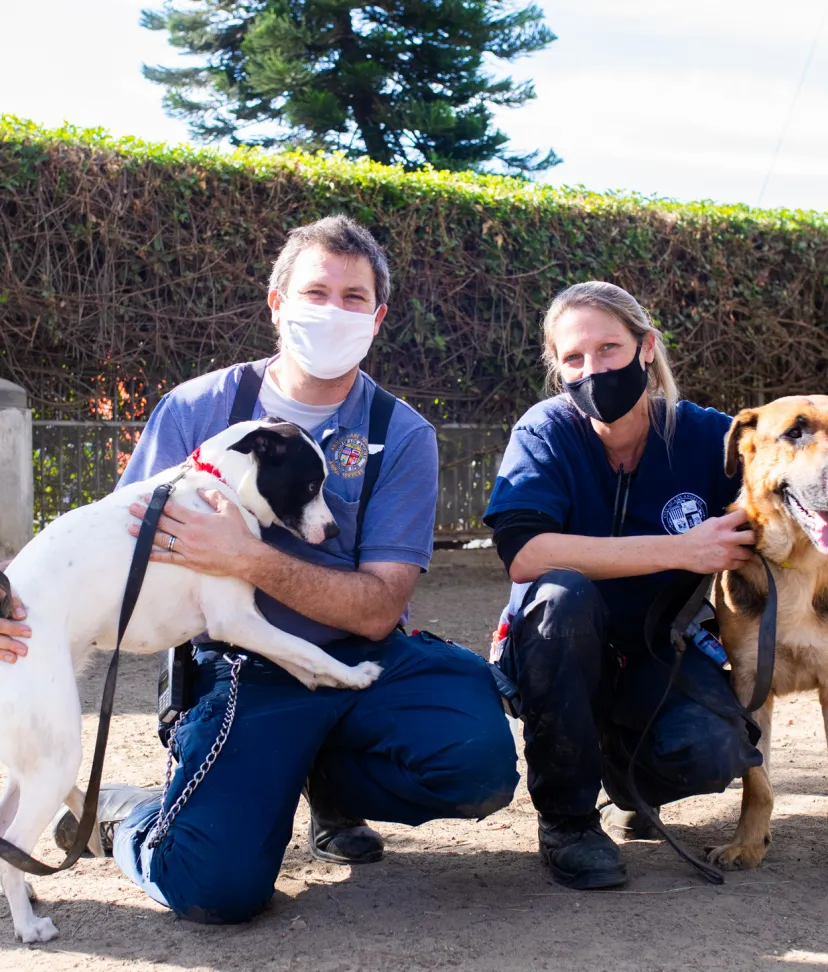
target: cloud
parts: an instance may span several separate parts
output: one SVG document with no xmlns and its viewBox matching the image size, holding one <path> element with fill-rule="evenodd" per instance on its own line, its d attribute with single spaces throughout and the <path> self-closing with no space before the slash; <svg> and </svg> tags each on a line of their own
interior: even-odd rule
<svg viewBox="0 0 828 972">
<path fill-rule="evenodd" d="M 557 10 L 548 5 L 547 20 L 561 38 L 539 56 L 509 68 L 514 77 L 533 79 L 538 100 L 515 112 L 498 111 L 498 122 L 520 150 L 553 146 L 565 161 L 545 177 L 554 184 L 584 184 L 593 189 L 622 188 L 686 199 L 706 198 L 756 203 L 782 131 L 787 128 L 763 202 L 767 205 L 828 209 L 828 182 L 819 186 L 828 164 L 828 38 L 824 28 L 794 110 L 791 106 L 814 35 L 826 9 L 823 0 L 788 0 L 781 18 L 778 3 L 699 0 L 693 5 L 673 0 L 583 0 L 579 5 Z M 808 176 L 799 183 L 785 176 Z"/>
</svg>

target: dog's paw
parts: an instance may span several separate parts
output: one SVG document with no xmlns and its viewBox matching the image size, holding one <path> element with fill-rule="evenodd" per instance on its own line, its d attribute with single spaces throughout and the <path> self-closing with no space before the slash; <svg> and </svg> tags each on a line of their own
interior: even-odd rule
<svg viewBox="0 0 828 972">
<path fill-rule="evenodd" d="M 360 663 L 351 669 L 349 687 L 356 689 L 363 689 L 369 686 L 379 677 L 383 670 L 382 667 L 372 662 L 366 661 Z"/>
<path fill-rule="evenodd" d="M 330 671 L 317 673 L 314 677 L 314 682 L 311 686 L 306 680 L 305 684 L 312 689 L 318 686 L 359 690 L 367 688 L 378 678 L 382 671 L 382 667 L 374 663 L 365 661 L 353 667 L 335 662 Z"/>
<path fill-rule="evenodd" d="M 724 870 L 745 869 L 752 869 L 761 864 L 765 857 L 770 840 L 769 835 L 764 842 L 756 843 L 732 843 L 720 846 L 705 848 L 708 862 L 716 865 Z"/>
<path fill-rule="evenodd" d="M 57 937 L 59 933 L 57 929 L 50 918 L 46 917 L 42 918 L 35 918 L 23 928 L 15 928 L 15 936 L 25 944 L 45 943 L 50 941 Z"/>
</svg>

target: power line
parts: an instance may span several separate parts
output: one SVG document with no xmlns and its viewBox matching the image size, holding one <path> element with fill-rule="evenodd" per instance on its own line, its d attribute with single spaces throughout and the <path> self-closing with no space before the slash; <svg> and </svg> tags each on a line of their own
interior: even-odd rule
<svg viewBox="0 0 828 972">
<path fill-rule="evenodd" d="M 828 13 L 828 3 L 826 3 L 807 58 L 795 92 L 784 124 L 771 159 L 756 205 L 760 206 L 771 177 L 779 152 L 786 136 L 791 119 L 818 44 Z"/>
</svg>

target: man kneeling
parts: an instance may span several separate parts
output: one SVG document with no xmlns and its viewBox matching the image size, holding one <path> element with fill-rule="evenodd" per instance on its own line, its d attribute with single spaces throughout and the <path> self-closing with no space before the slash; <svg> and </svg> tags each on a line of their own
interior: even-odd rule
<svg viewBox="0 0 828 972">
<path fill-rule="evenodd" d="M 280 667 L 254 655 L 239 668 L 236 716 L 225 745 L 196 789 L 186 791 L 219 737 L 233 678 L 228 645 L 204 639 L 196 647 L 195 703 L 176 732 L 173 744 L 178 766 L 163 804 L 160 793 L 129 787 L 106 787 L 99 806 L 102 835 L 122 870 L 151 896 L 186 919 L 222 924 L 249 919 L 271 899 L 301 792 L 307 786 L 311 808 L 310 845 L 315 858 L 353 865 L 381 859 L 383 839 L 366 825 L 365 818 L 415 825 L 440 817 L 480 818 L 508 804 L 517 782 L 516 755 L 495 683 L 485 662 L 472 653 L 426 635 L 408 636 L 400 629 L 419 573 L 428 567 L 432 545 L 438 469 L 435 430 L 404 402 L 394 400 L 377 480 L 360 526 L 357 515 L 369 456 L 369 423 L 377 385 L 359 368 L 386 313 L 390 286 L 386 257 L 370 233 L 344 217 L 332 217 L 293 231 L 274 268 L 267 297 L 281 340 L 281 352 L 260 367 L 261 382 L 250 397 L 250 369 L 239 365 L 191 380 L 169 393 L 154 411 L 121 482 L 136 482 L 181 462 L 233 418 L 279 417 L 305 427 L 323 447 L 329 470 L 324 492 L 341 532 L 315 548 L 277 527 L 265 531 L 261 542 L 252 537 L 236 508 L 213 493 L 214 514 L 197 514 L 168 502 L 152 558 L 205 572 L 242 577 L 258 588 L 257 605 L 270 622 L 315 644 L 349 665 L 368 658 L 383 666 L 381 679 L 361 693 L 322 688 L 312 693 Z M 0 626 L 0 658 L 18 650 L 26 631 L 20 621 Z M 56 821 L 55 838 L 65 847 L 76 827 L 68 812 Z M 181 797 L 184 801 L 168 828 L 157 825 Z"/>
</svg>

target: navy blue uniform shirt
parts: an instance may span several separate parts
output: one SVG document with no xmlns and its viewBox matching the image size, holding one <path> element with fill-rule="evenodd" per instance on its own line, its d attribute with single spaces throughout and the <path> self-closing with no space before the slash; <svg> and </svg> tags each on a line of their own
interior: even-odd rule
<svg viewBox="0 0 828 972">
<path fill-rule="evenodd" d="M 627 482 L 611 466 L 591 422 L 562 394 L 533 406 L 514 427 L 484 519 L 491 525 L 497 514 L 513 510 L 538 511 L 552 518 L 563 534 L 599 537 L 681 534 L 711 516 L 721 516 L 736 497 L 740 484 L 738 477 L 728 478 L 724 471 L 724 440 L 732 420 L 725 414 L 684 401 L 678 403 L 675 435 L 670 450 L 653 423 L 638 467 Z M 616 638 L 630 644 L 641 643 L 646 612 L 658 593 L 677 574 L 667 571 L 648 575 L 595 581 L 612 615 L 612 630 Z M 520 607 L 530 584 L 514 585 L 501 621 L 510 621 Z M 663 415 L 664 402 L 656 399 L 657 423 Z"/>
</svg>

